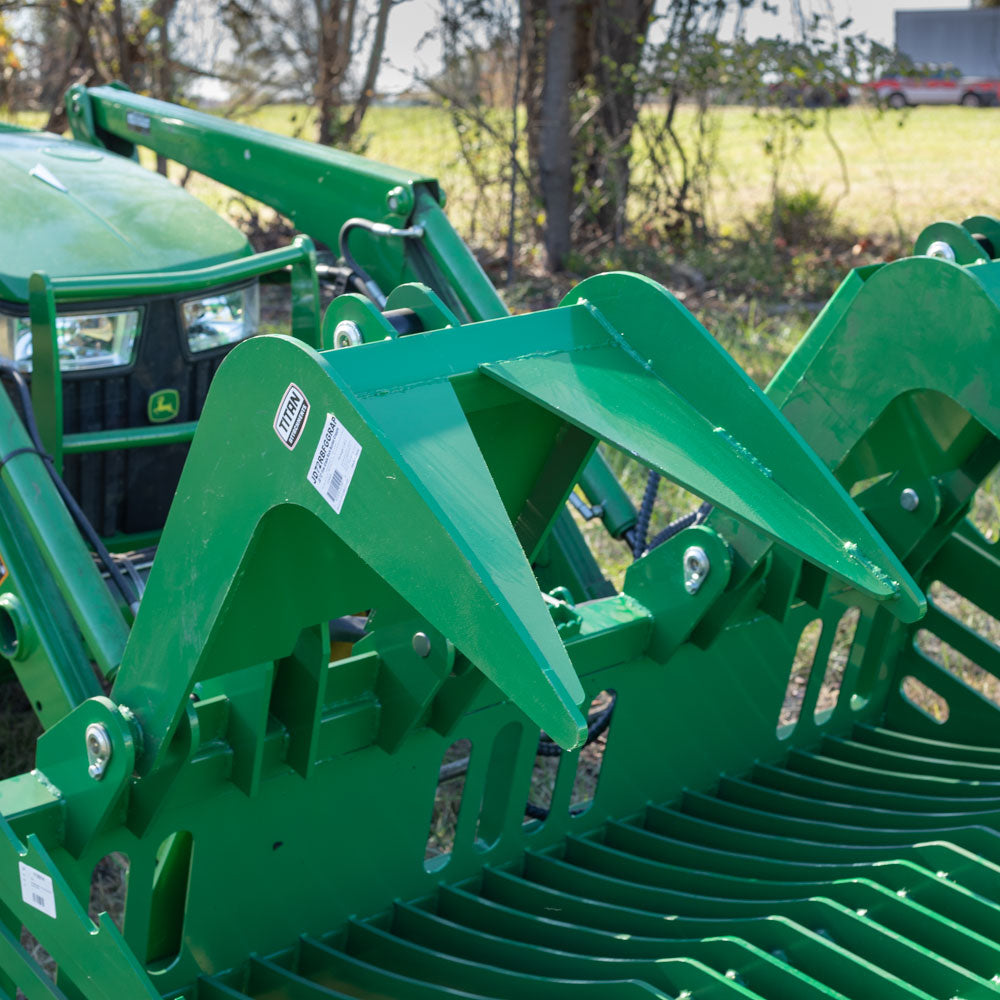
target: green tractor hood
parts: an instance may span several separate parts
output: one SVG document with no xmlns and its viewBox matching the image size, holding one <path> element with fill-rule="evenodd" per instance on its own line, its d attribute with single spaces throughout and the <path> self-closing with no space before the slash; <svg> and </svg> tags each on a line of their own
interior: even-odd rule
<svg viewBox="0 0 1000 1000">
<path fill-rule="evenodd" d="M 4 236 L 0 240 L 0 301 L 26 303 L 28 277 L 40 269 L 54 277 L 167 271 L 205 266 L 245 256 L 253 252 L 244 236 L 184 190 L 129 159 L 47 133 L 24 131 L 0 131 L 0 185 L 4 192 Z"/>
</svg>

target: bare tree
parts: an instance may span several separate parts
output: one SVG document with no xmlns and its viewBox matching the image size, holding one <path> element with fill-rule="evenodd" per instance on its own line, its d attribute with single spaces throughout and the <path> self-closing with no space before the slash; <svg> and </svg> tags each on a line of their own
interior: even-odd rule
<svg viewBox="0 0 1000 1000">
<path fill-rule="evenodd" d="M 229 0 L 222 9 L 222 19 L 233 35 L 239 57 L 225 73 L 231 79 L 240 79 L 238 99 L 244 103 L 279 99 L 305 101 L 316 109 L 318 141 L 327 144 L 348 144 L 355 136 L 373 97 L 394 0 L 314 0 L 309 4 L 298 5 L 290 0 Z M 358 75 L 359 60 L 365 64 L 364 72 Z"/>
<path fill-rule="evenodd" d="M 521 13 L 526 32 L 526 102 L 529 155 L 538 172 L 546 223 L 545 245 L 549 266 L 555 270 L 564 268 L 574 226 L 588 221 L 609 240 L 619 240 L 624 232 L 631 159 L 631 137 L 638 113 L 637 82 L 654 0 L 544 0 L 521 0 Z"/>
<path fill-rule="evenodd" d="M 518 0 L 471 0 L 445 0 L 438 30 L 442 44 L 444 68 L 439 74 L 418 81 L 441 99 L 452 120 L 461 158 L 472 181 L 464 214 L 467 219 L 464 236 L 479 243 L 480 256 L 487 265 L 500 262 L 492 254 L 505 253 L 509 281 L 521 246 L 539 239 L 544 228 L 538 224 L 539 178 L 530 172 L 520 122 L 526 65 L 525 56 L 527 27 L 520 17 Z"/>
<path fill-rule="evenodd" d="M 28 6 L 14 0 L 0 0 L 0 17 L 6 10 L 15 13 L 23 27 L 19 42 L 31 58 L 31 103 L 50 112 L 47 129 L 60 132 L 67 125 L 61 98 L 72 83 L 98 84 L 116 80 L 166 99 L 173 97 L 173 76 L 167 30 L 179 0 L 154 0 L 142 3 L 126 3 L 116 0 L 109 4 L 101 0 L 36 0 Z"/>
<path fill-rule="evenodd" d="M 574 79 L 574 60 L 577 38 L 577 0 L 544 0 L 544 29 L 532 33 L 533 47 L 529 63 L 541 60 L 540 87 L 532 96 L 537 100 L 537 108 L 529 111 L 529 134 L 534 134 L 540 192 L 545 209 L 545 247 L 549 266 L 554 270 L 561 270 L 571 249 L 570 213 L 572 208 L 573 168 L 570 97 Z M 540 20 L 536 11 L 531 21 L 537 25 Z"/>
</svg>

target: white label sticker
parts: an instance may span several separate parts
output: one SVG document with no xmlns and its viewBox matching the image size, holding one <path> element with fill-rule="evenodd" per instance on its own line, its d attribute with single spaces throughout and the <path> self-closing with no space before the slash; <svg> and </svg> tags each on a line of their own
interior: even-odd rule
<svg viewBox="0 0 1000 1000">
<path fill-rule="evenodd" d="M 290 383 L 283 396 L 275 416 L 273 427 L 279 438 L 290 451 L 294 449 L 304 428 L 310 405 L 302 390 L 295 383 Z"/>
<path fill-rule="evenodd" d="M 133 130 L 147 135 L 151 130 L 151 119 L 148 115 L 134 111 L 127 111 L 126 116 L 126 125 Z"/>
<path fill-rule="evenodd" d="M 309 481 L 324 497 L 336 513 L 340 513 L 362 449 L 357 441 L 332 414 L 328 414 L 308 474 Z"/>
<path fill-rule="evenodd" d="M 40 871 L 19 861 L 20 880 L 23 901 L 51 917 L 56 918 L 55 898 L 52 879 Z"/>
</svg>

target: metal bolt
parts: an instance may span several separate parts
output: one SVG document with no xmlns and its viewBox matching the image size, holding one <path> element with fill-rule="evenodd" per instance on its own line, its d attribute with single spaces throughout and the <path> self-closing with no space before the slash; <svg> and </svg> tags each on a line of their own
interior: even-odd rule
<svg viewBox="0 0 1000 1000">
<path fill-rule="evenodd" d="M 360 345 L 364 342 L 363 335 L 360 328 L 355 321 L 345 320 L 338 323 L 335 328 L 334 335 L 335 347 L 337 349 Z"/>
<path fill-rule="evenodd" d="M 414 652 L 420 657 L 425 658 L 431 653 L 431 643 L 429 637 L 423 632 L 416 632 L 412 639 L 412 644 Z"/>
<path fill-rule="evenodd" d="M 956 255 L 953 249 L 948 243 L 939 240 L 931 243 L 925 252 L 925 256 L 942 259 L 953 262 L 956 260 Z"/>
<path fill-rule="evenodd" d="M 692 595 L 696 594 L 701 587 L 710 570 L 710 561 L 702 546 L 691 546 L 683 554 L 684 582 L 686 591 Z"/>
<path fill-rule="evenodd" d="M 408 190 L 401 186 L 397 186 L 388 192 L 386 199 L 387 206 L 392 213 L 405 213 L 410 204 L 410 195 Z"/>
<path fill-rule="evenodd" d="M 94 780 L 101 780 L 106 772 L 112 755 L 112 742 L 106 727 L 99 723 L 92 723 L 87 728 L 85 733 L 86 747 L 89 764 L 88 773 Z"/>
<path fill-rule="evenodd" d="M 914 511 L 919 507 L 920 499 L 918 494 L 913 488 L 906 488 L 901 492 L 899 501 L 902 508 L 906 511 L 910 512 Z"/>
</svg>

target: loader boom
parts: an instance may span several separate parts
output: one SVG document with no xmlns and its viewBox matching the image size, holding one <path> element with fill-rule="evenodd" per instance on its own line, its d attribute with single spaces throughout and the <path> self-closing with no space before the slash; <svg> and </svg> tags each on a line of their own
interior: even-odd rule
<svg viewBox="0 0 1000 1000">
<path fill-rule="evenodd" d="M 389 289 L 409 281 L 421 281 L 434 289 L 450 307 L 469 319 L 480 320 L 505 315 L 507 311 L 485 273 L 442 213 L 444 196 L 435 179 L 383 165 L 343 151 L 279 135 L 107 86 L 95 88 L 73 87 L 67 95 L 68 118 L 75 137 L 131 156 L 136 145 L 147 147 L 269 205 L 290 219 L 295 226 L 334 249 L 345 221 L 358 216 L 397 227 L 421 226 L 425 235 L 418 243 L 391 237 L 365 239 L 367 234 L 358 233 L 358 259 Z"/>
</svg>

